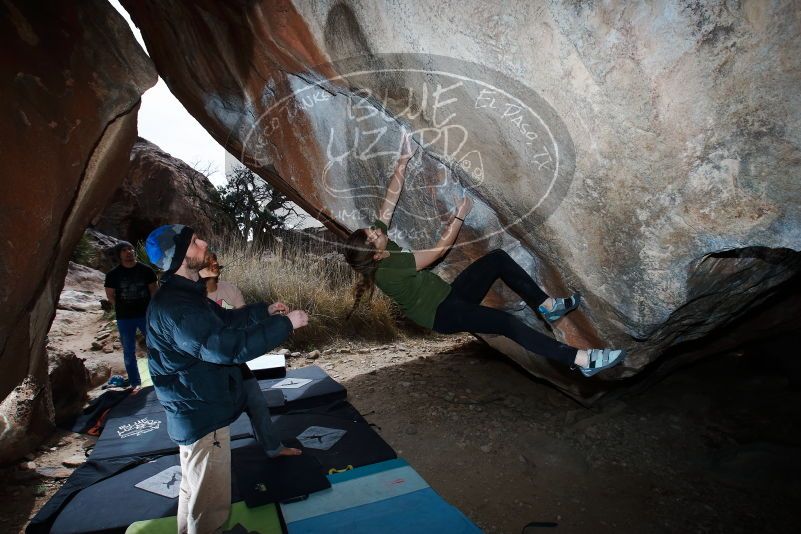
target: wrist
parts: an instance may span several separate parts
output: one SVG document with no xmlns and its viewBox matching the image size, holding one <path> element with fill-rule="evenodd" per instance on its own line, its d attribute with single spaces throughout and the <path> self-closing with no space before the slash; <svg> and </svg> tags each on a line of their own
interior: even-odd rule
<svg viewBox="0 0 801 534">
<path fill-rule="evenodd" d="M 454 217 L 455 220 L 460 220 L 458 221 L 464 222 L 464 218 L 457 215 L 455 216 Z"/>
</svg>

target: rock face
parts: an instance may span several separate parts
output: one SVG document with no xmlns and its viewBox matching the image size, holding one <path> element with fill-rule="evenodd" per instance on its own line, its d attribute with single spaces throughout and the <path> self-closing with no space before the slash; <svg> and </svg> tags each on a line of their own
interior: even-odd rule
<svg viewBox="0 0 801 534">
<path fill-rule="evenodd" d="M 0 114 L 0 159 L 4 175 L 0 183 L 0 222 L 5 236 L 0 242 L 0 359 L 0 400 L 19 385 L 30 395 L 9 412 L 3 402 L 4 420 L 0 429 L 5 446 L 15 447 L 5 434 L 9 426 L 24 431 L 31 442 L 42 437 L 53 425 L 53 408 L 47 376 L 46 334 L 54 315 L 70 255 L 90 220 L 98 214 L 125 174 L 130 148 L 136 138 L 136 118 L 141 94 L 156 82 L 156 73 L 124 21 L 106 1 L 67 1 L 59 2 L 4 2 L 0 7 L 0 44 L 3 51 Z"/>
<path fill-rule="evenodd" d="M 87 228 L 82 239 L 83 253 L 75 258 L 81 266 L 106 273 L 119 263 L 119 259 L 114 257 L 113 248 L 120 240 L 102 233 L 92 228 Z M 76 272 L 77 265 L 70 263 L 67 276 L 68 278 L 65 285 L 69 285 L 69 278 L 73 272 Z"/>
<path fill-rule="evenodd" d="M 217 195 L 214 187 L 205 176 L 179 159 L 173 157 L 148 140 L 138 138 L 131 152 L 131 163 L 124 181 L 94 225 L 96 230 L 134 243 L 145 240 L 150 232 L 157 226 L 178 222 L 189 225 L 203 235 L 209 236 L 221 233 L 231 224 L 217 209 Z"/>
<path fill-rule="evenodd" d="M 39 444 L 43 435 L 47 435 L 53 422 L 63 423 L 79 413 L 82 409 L 89 389 L 91 376 L 83 361 L 70 351 L 54 350 L 48 347 L 48 373 L 46 385 L 38 384 L 28 377 L 8 395 L 0 405 L 0 413 L 4 418 L 3 438 L 0 442 L 0 464 L 8 463 L 23 456 Z"/>
<path fill-rule="evenodd" d="M 347 1 L 161 2 L 154 0 L 122 0 L 142 33 L 158 69 L 174 94 L 221 144 L 333 230 L 344 232 L 371 223 L 397 154 L 401 127 L 414 131 L 417 148 L 394 222 L 396 241 L 416 249 L 434 244 L 450 209 L 464 193 L 476 203 L 456 246 L 438 271 L 449 278 L 483 253 L 502 246 L 534 275 L 551 295 L 581 289 L 587 305 L 560 323 L 556 334 L 577 347 L 618 345 L 633 350 L 625 365 L 603 378 L 620 378 L 638 372 L 670 347 L 717 330 L 763 303 L 780 284 L 798 274 L 801 243 L 801 22 L 791 4 L 668 1 L 663 3 L 510 1 L 491 5 L 478 1 L 363 3 Z M 592 384 L 500 340 L 490 340 L 528 369 L 583 397 L 592 396 Z M 531 310 L 519 309 L 516 296 L 500 288 L 489 301 L 531 320 Z"/>
<path fill-rule="evenodd" d="M 70 351 L 48 350 L 49 370 L 49 379 L 54 406 L 54 413 L 55 421 L 59 423 L 72 417 L 81 412 L 90 387 L 91 377 L 90 373 L 86 368 L 83 360 Z"/>
</svg>

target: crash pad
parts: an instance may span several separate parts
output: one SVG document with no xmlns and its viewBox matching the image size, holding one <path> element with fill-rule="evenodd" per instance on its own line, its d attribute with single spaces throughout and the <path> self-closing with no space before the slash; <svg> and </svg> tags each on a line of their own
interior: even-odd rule
<svg viewBox="0 0 801 534">
<path fill-rule="evenodd" d="M 411 466 L 401 459 L 397 459 L 330 475 L 331 488 L 312 495 L 305 501 L 282 504 L 281 509 L 289 534 L 307 534 L 325 532 L 344 532 L 356 534 L 367 534 L 376 532 L 401 534 L 410 532 L 439 534 L 446 533 L 481 533 L 480 529 L 458 510 L 442 499 Z"/>
</svg>

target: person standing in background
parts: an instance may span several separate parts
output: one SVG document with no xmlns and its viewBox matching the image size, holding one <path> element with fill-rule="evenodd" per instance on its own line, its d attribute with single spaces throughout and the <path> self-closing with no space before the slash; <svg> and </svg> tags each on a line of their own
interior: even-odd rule
<svg viewBox="0 0 801 534">
<path fill-rule="evenodd" d="M 115 258 L 119 261 L 119 265 L 107 273 L 104 283 L 107 299 L 114 307 L 128 381 L 133 393 L 137 393 L 142 386 L 136 359 L 136 331 L 139 330 L 144 336 L 146 329 L 145 317 L 148 304 L 157 287 L 157 279 L 153 270 L 137 260 L 132 244 L 126 241 L 120 241 L 113 249 Z"/>
<path fill-rule="evenodd" d="M 205 281 L 207 292 L 207 297 L 225 309 L 236 309 L 245 306 L 245 300 L 240 290 L 233 284 L 220 279 L 220 275 L 223 268 L 219 263 L 216 253 L 209 251 L 209 266 L 200 271 L 199 275 Z"/>
</svg>

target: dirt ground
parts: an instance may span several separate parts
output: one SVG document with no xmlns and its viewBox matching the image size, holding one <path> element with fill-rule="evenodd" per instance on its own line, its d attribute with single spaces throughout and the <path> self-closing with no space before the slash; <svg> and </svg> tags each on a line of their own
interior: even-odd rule
<svg viewBox="0 0 801 534">
<path fill-rule="evenodd" d="M 467 335 L 410 339 L 380 346 L 343 344 L 320 348 L 323 355 L 314 360 L 299 356 L 288 359 L 292 368 L 316 363 L 348 388 L 349 399 L 379 430 L 384 439 L 448 501 L 459 508 L 486 532 L 530 533 L 555 529 L 563 533 L 644 532 L 801 532 L 801 428 L 801 389 L 777 363 L 760 353 L 727 354 L 681 370 L 643 392 L 585 408 Z M 93 444 L 95 438 L 60 431 L 26 461 L 0 469 L 0 532 L 21 532 L 29 520 L 56 490 Z M 98 331 L 109 329 L 101 312 L 60 312 L 51 332 L 51 344 L 74 351 L 89 362 L 102 360 L 122 372 L 122 353 L 90 350 Z"/>
</svg>

